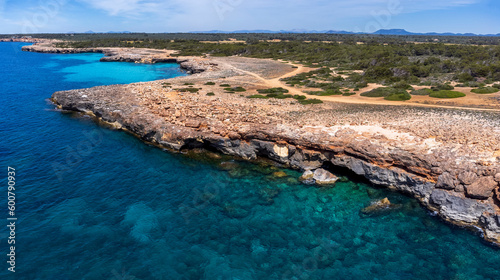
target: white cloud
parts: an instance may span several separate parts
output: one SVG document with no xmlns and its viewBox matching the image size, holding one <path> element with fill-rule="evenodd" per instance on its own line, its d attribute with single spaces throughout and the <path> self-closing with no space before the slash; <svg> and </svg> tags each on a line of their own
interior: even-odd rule
<svg viewBox="0 0 500 280">
<path fill-rule="evenodd" d="M 259 18 L 261 14 L 273 13 L 278 18 L 282 18 L 291 13 L 298 14 L 302 13 L 311 15 L 315 13 L 319 16 L 327 14 L 332 14 L 343 17 L 368 16 L 375 11 L 397 7 L 404 13 L 408 13 L 427 10 L 432 10 L 474 4 L 482 0 L 358 0 L 342 1 L 320 0 L 289 0 L 285 2 L 281 0 L 208 0 L 135 0 L 76 0 L 87 4 L 96 9 L 102 10 L 113 16 L 137 17 L 149 14 L 156 16 L 162 15 L 166 17 L 172 17 L 185 16 L 187 20 L 199 21 L 207 17 L 220 16 L 221 12 L 237 12 L 253 18 Z"/>
<path fill-rule="evenodd" d="M 78 0 L 87 4 L 88 4 L 94 8 L 102 10 L 114 16 L 119 15 L 127 16 L 128 15 L 139 15 L 145 13 L 153 13 L 161 9 L 161 1 L 149 0 Z"/>
</svg>

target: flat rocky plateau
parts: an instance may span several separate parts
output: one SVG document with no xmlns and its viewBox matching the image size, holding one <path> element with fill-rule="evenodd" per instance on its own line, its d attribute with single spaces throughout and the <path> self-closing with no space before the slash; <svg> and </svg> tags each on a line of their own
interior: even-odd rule
<svg viewBox="0 0 500 280">
<path fill-rule="evenodd" d="M 257 89 L 277 85 L 280 77 L 296 74 L 297 69 L 283 62 L 237 57 L 216 58 L 182 57 L 170 57 L 168 51 L 153 53 L 149 50 L 125 50 L 94 49 L 85 51 L 102 52 L 109 56 L 103 61 L 134 61 L 141 62 L 176 61 L 193 75 L 166 80 L 126 85 L 117 85 L 59 92 L 53 93 L 52 100 L 60 109 L 81 112 L 130 132 L 152 144 L 175 151 L 197 148 L 204 148 L 248 159 L 266 157 L 290 167 L 306 171 L 322 168 L 335 172 L 336 168 L 348 169 L 375 184 L 400 191 L 416 198 L 427 208 L 451 223 L 480 230 L 486 240 L 500 245 L 500 112 L 428 107 L 354 104 L 328 102 L 314 105 L 302 105 L 292 99 L 250 99 L 246 97 Z M 226 93 L 220 84 L 229 84 L 233 87 L 241 86 L 247 89 L 247 93 Z M 58 52 L 52 48 L 25 47 L 27 51 Z M 186 88 L 197 88 L 199 92 L 181 92 Z M 64 52 L 80 52 L 85 50 L 68 50 Z M 204 85 L 212 81 L 216 85 Z M 213 96 L 206 95 L 213 91 Z"/>
</svg>

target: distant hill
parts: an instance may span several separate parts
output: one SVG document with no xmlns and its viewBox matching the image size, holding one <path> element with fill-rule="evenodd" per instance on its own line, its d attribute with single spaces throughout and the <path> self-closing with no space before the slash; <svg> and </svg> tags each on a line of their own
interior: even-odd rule
<svg viewBox="0 0 500 280">
<path fill-rule="evenodd" d="M 312 30 L 281 30 L 277 31 L 267 30 L 247 30 L 225 31 L 219 30 L 203 31 L 199 31 L 187 32 L 190 33 L 222 33 L 226 34 L 237 33 L 317 33 L 340 34 L 364 34 L 387 35 L 416 35 L 439 36 L 500 36 L 500 33 L 496 34 L 485 34 L 463 33 L 438 33 L 434 32 L 424 33 L 418 33 L 410 32 L 404 29 L 380 29 L 375 32 L 371 33 L 361 32 L 354 32 L 338 30 L 324 30 L 320 31 Z"/>
<path fill-rule="evenodd" d="M 372 33 L 362 32 L 355 32 L 339 30 L 313 30 L 295 29 L 290 30 L 242 30 L 226 31 L 220 30 L 198 31 L 192 31 L 186 33 L 198 33 L 213 34 L 218 33 L 222 34 L 245 33 L 262 33 L 275 34 L 282 33 L 298 34 L 315 33 L 338 34 L 363 34 L 386 35 L 392 35 L 409 36 L 414 35 L 437 36 L 500 36 L 500 33 L 496 34 L 485 34 L 463 33 L 449 33 L 451 32 L 441 33 L 432 32 L 424 33 L 420 33 L 410 32 L 404 29 L 381 29 L 376 31 Z M 121 33 L 125 34 L 136 33 L 145 33 L 143 32 L 117 31 L 99 32 L 95 32 L 91 30 L 84 32 L 83 33 L 91 34 L 100 33 L 108 33 L 112 34 Z M 70 33 L 80 33 L 78 32 L 67 32 Z M 167 33 L 172 33 L 170 32 L 164 32 Z"/>
</svg>

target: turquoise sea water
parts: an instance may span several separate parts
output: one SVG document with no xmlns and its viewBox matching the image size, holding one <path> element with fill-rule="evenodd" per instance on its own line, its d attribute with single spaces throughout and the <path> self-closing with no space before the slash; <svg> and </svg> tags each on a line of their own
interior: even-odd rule
<svg viewBox="0 0 500 280">
<path fill-rule="evenodd" d="M 54 91 L 108 84 L 136 82 L 183 75 L 175 64 L 141 65 L 130 63 L 98 63 L 99 54 L 58 55 L 21 52 L 19 43 L 0 43 L 1 132 L 0 153 L 3 180 L 0 217 L 5 223 L 0 231 L 0 248 L 3 259 L 0 263 L 0 279 L 251 279 L 498 279 L 500 274 L 500 250 L 486 244 L 472 232 L 448 225 L 433 217 L 410 198 L 351 179 L 339 183 L 333 188 L 319 188 L 299 184 L 299 172 L 285 170 L 287 177 L 277 178 L 271 174 L 282 169 L 266 162 L 248 163 L 210 154 L 171 154 L 147 145 L 127 133 L 100 127 L 87 117 L 53 111 L 54 106 L 46 101 Z M 7 165 L 16 168 L 16 214 L 18 218 L 16 229 L 16 273 L 7 271 L 7 182 Z M 372 201 L 385 197 L 400 205 L 399 209 L 368 216 L 359 212 Z"/>
</svg>

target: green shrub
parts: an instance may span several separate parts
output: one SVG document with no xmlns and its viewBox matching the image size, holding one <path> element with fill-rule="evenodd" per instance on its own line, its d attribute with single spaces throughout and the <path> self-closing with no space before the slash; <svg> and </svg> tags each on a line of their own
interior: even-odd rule
<svg viewBox="0 0 500 280">
<path fill-rule="evenodd" d="M 349 96 L 354 95 L 357 93 L 351 92 L 345 92 L 341 95 L 344 96 Z"/>
<path fill-rule="evenodd" d="M 320 104 L 324 102 L 318 99 L 307 99 L 305 100 L 299 100 L 299 103 L 303 105 L 316 104 Z"/>
<path fill-rule="evenodd" d="M 448 90 L 452 90 L 455 88 L 449 84 L 439 84 L 439 85 L 431 87 L 431 90 L 435 91 Z"/>
<path fill-rule="evenodd" d="M 232 88 L 224 88 L 224 90 L 232 92 L 244 92 L 247 90 L 242 87 L 234 87 Z"/>
<path fill-rule="evenodd" d="M 407 91 L 402 89 L 398 89 L 390 87 L 381 87 L 368 92 L 366 92 L 361 94 L 361 96 L 374 97 L 384 97 L 384 99 L 394 101 L 402 101 L 411 99 L 411 95 L 407 93 Z"/>
<path fill-rule="evenodd" d="M 368 83 L 366 82 L 358 82 L 360 83 L 356 83 L 355 86 L 357 88 L 364 88 L 368 86 Z"/>
<path fill-rule="evenodd" d="M 393 83 L 392 87 L 398 89 L 409 90 L 413 90 L 414 88 L 409 84 L 405 82 L 399 82 L 394 84 Z"/>
<path fill-rule="evenodd" d="M 462 83 L 469 82 L 474 80 L 474 78 L 471 74 L 467 73 L 461 73 L 456 76 L 456 80 L 457 78 L 460 83 Z"/>
<path fill-rule="evenodd" d="M 199 89 L 197 88 L 179 88 L 181 89 L 176 89 L 180 92 L 189 92 L 194 93 L 199 91 Z"/>
<path fill-rule="evenodd" d="M 184 85 L 194 85 L 194 83 L 184 83 Z"/>
<path fill-rule="evenodd" d="M 231 85 L 227 84 L 221 84 L 220 87 L 231 87 Z"/>
<path fill-rule="evenodd" d="M 384 97 L 385 100 L 394 101 L 404 101 L 409 100 L 411 99 L 411 95 L 408 92 L 404 91 L 402 92 L 397 92 L 389 94 L 388 96 Z"/>
<path fill-rule="evenodd" d="M 289 94 L 275 93 L 270 93 L 266 95 L 271 98 L 281 99 L 292 98 L 293 96 Z"/>
<path fill-rule="evenodd" d="M 481 87 L 479 88 L 470 90 L 474 93 L 481 94 L 489 94 L 498 92 L 500 90 L 499 88 L 489 87 Z"/>
<path fill-rule="evenodd" d="M 213 82 L 207 82 L 203 85 L 215 85 L 215 83 Z"/>
<path fill-rule="evenodd" d="M 411 95 L 418 95 L 423 96 L 428 95 L 433 92 L 433 90 L 426 88 L 422 89 L 416 90 L 411 91 Z"/>
<path fill-rule="evenodd" d="M 500 84 L 496 84 L 492 85 L 493 89 L 494 88 L 500 89 Z"/>
<path fill-rule="evenodd" d="M 431 97 L 438 98 L 457 98 L 466 96 L 465 94 L 460 92 L 447 90 L 442 90 L 440 91 L 434 91 L 428 95 Z"/>
<path fill-rule="evenodd" d="M 266 89 L 262 89 L 256 90 L 260 93 L 286 93 L 290 92 L 288 90 L 281 87 L 277 88 L 272 88 Z"/>
<path fill-rule="evenodd" d="M 384 97 L 401 90 L 397 90 L 393 88 L 387 87 L 380 87 L 378 88 L 377 88 L 367 92 L 361 93 L 361 96 L 372 97 Z"/>
<path fill-rule="evenodd" d="M 256 94 L 254 95 L 248 96 L 247 98 L 262 99 L 267 99 L 270 97 L 258 94 Z"/>
<path fill-rule="evenodd" d="M 483 87 L 487 85 L 485 83 L 481 83 L 474 81 L 469 81 L 471 82 L 467 82 L 463 83 L 463 86 L 466 87 Z"/>
<path fill-rule="evenodd" d="M 306 96 L 302 95 L 294 95 L 293 98 L 297 100 L 305 100 L 306 98 Z"/>
<path fill-rule="evenodd" d="M 329 90 L 319 91 L 315 91 L 307 92 L 310 94 L 320 96 L 325 96 L 338 95 L 342 95 L 342 92 L 340 90 L 336 89 L 327 89 Z"/>
<path fill-rule="evenodd" d="M 214 92 L 210 92 L 205 95 L 209 96 L 214 96 L 215 95 Z"/>
</svg>

